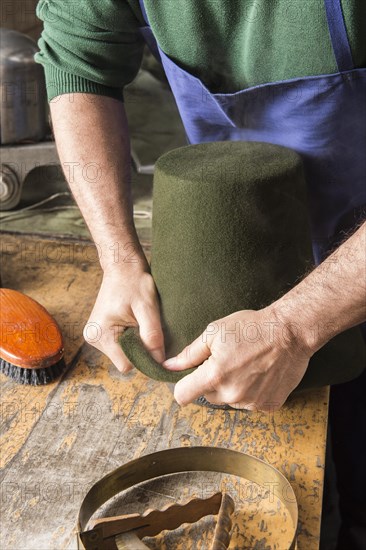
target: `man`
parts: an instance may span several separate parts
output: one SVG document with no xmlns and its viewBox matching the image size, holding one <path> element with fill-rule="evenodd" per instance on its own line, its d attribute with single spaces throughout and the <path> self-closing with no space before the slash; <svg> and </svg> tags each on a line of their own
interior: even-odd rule
<svg viewBox="0 0 366 550">
<path fill-rule="evenodd" d="M 365 320 L 365 223 L 360 227 L 366 202 L 364 153 L 366 140 L 363 105 L 366 78 L 366 7 L 362 2 L 333 0 L 301 2 L 253 0 L 164 0 L 137 0 L 64 2 L 48 0 L 38 2 L 37 14 L 45 22 L 37 60 L 44 64 L 55 134 L 61 163 L 75 163 L 70 186 L 96 243 L 104 276 L 89 322 L 100 326 L 103 332 L 97 343 L 86 329 L 85 336 L 111 359 L 118 369 L 125 372 L 131 367 L 114 337 L 125 326 L 138 325 L 143 343 L 157 361 L 164 362 L 164 346 L 155 287 L 133 224 L 129 171 L 130 161 L 128 130 L 123 104 L 123 87 L 133 79 L 140 65 L 144 39 L 161 60 L 177 102 L 190 143 L 231 139 L 267 141 L 295 148 L 303 157 L 308 181 L 315 256 L 320 266 L 266 312 L 235 312 L 224 320 L 228 326 L 233 323 L 277 321 L 288 326 L 301 323 L 301 331 L 290 331 L 290 338 L 277 338 L 270 344 L 262 339 L 255 344 L 223 342 L 209 332 L 165 363 L 166 368 L 178 369 L 202 365 L 176 385 L 175 397 L 182 406 L 203 393 L 210 402 L 236 403 L 240 407 L 280 407 L 305 372 L 310 356 L 334 335 Z M 365 374 L 357 381 L 334 389 L 330 413 L 334 439 L 347 437 L 333 420 L 339 407 L 356 434 L 357 426 L 366 411 L 357 396 L 357 415 L 350 406 L 365 381 Z M 350 498 L 345 487 L 343 494 L 346 524 L 339 547 L 360 548 L 360 532 L 366 527 L 359 508 L 364 500 L 360 495 Z M 89 162 L 97 163 L 101 176 L 96 183 L 86 182 L 82 171 Z M 343 468 L 364 475 L 354 455 L 337 457 Z M 328 254 L 351 232 L 351 236 L 332 255 Z M 349 519 L 352 501 L 359 517 Z M 132 248 L 135 262 L 123 261 Z M 364 443 L 360 438 L 350 446 L 358 445 L 361 453 Z"/>
</svg>

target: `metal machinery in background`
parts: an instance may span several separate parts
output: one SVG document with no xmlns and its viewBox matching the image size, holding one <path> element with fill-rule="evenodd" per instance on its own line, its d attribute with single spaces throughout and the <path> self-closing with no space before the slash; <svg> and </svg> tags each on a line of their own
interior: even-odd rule
<svg viewBox="0 0 366 550">
<path fill-rule="evenodd" d="M 0 210 L 9 210 L 17 206 L 20 200 L 23 183 L 27 175 L 35 168 L 39 166 L 59 163 L 55 145 L 51 139 L 47 116 L 46 86 L 42 66 L 34 62 L 34 55 L 37 51 L 37 45 L 32 39 L 21 33 L 11 30 L 2 28 L 0 35 L 0 77 L 1 81 L 0 104 L 1 163 L 0 172 Z"/>
<path fill-rule="evenodd" d="M 45 79 L 42 66 L 34 61 L 34 55 L 38 50 L 36 43 L 29 37 L 17 31 L 1 28 L 0 37 L 0 132 L 1 136 L 0 197 L 0 210 L 9 210 L 16 207 L 20 201 L 23 184 L 27 175 L 34 169 L 40 166 L 59 164 L 59 160 L 48 122 L 48 109 Z M 154 164 L 142 165 L 135 151 L 131 150 L 132 164 L 138 174 L 153 174 Z"/>
</svg>

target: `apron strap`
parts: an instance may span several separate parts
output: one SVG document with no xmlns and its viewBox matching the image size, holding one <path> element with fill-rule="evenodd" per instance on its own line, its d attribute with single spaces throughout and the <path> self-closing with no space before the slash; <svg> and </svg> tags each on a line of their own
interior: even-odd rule
<svg viewBox="0 0 366 550">
<path fill-rule="evenodd" d="M 341 0 L 324 0 L 327 19 L 330 36 L 334 53 L 339 71 L 339 72 L 351 70 L 354 68 L 354 63 L 345 25 L 343 13 L 341 4 Z"/>
<path fill-rule="evenodd" d="M 148 47 L 155 58 L 161 63 L 161 58 L 157 42 L 153 34 L 149 23 L 144 4 L 143 0 L 139 0 L 141 11 L 145 22 L 145 26 L 140 28 L 140 32 Z"/>
<path fill-rule="evenodd" d="M 143 0 L 139 0 L 139 3 L 142 14 L 144 19 L 147 26 L 149 26 L 148 18 L 147 15 Z"/>
</svg>

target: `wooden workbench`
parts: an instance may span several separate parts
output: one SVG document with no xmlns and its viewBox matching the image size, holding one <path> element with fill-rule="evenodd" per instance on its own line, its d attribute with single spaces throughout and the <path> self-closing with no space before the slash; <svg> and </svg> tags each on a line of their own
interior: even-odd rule
<svg viewBox="0 0 366 550">
<path fill-rule="evenodd" d="M 64 333 L 68 370 L 63 378 L 45 387 L 20 386 L 1 374 L 1 484 L 2 528 L 0 546 L 3 550 L 55 550 L 76 548 L 74 531 L 79 505 L 88 488 L 107 472 L 138 456 L 170 447 L 197 445 L 219 446 L 246 452 L 269 462 L 289 478 L 297 496 L 299 511 L 298 549 L 318 549 L 324 466 L 328 395 L 327 388 L 304 393 L 290 400 L 281 411 L 274 413 L 253 413 L 204 409 L 194 404 L 180 409 L 166 385 L 148 379 L 136 371 L 123 376 L 99 352 L 82 342 L 82 331 L 97 292 L 101 276 L 94 248 L 90 243 L 77 241 L 55 241 L 4 233 L 1 240 L 3 286 L 22 291 L 40 301 L 56 317 Z M 290 519 L 271 493 L 249 482 L 244 483 L 229 475 L 194 473 L 170 477 L 130 491 L 104 509 L 103 513 L 112 514 L 123 505 L 126 512 L 141 511 L 191 496 L 206 497 L 223 487 L 234 497 L 237 506 L 231 548 L 285 549 L 289 539 Z M 207 549 L 215 520 L 209 517 L 197 524 L 148 540 L 149 547 L 171 549 Z"/>
</svg>

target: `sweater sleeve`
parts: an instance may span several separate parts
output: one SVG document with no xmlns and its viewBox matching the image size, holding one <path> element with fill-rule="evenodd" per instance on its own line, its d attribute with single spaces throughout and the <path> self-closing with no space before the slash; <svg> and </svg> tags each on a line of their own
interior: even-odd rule
<svg viewBox="0 0 366 550">
<path fill-rule="evenodd" d="M 44 0 L 39 0 L 37 7 L 37 15 L 43 22 L 43 31 L 38 43 L 40 51 L 36 54 L 35 59 L 44 66 L 48 97 L 49 101 L 61 94 L 77 92 L 91 93 L 123 99 L 123 88 L 135 78 L 141 63 L 144 43 L 139 31 L 139 21 L 126 0 Z"/>
</svg>

